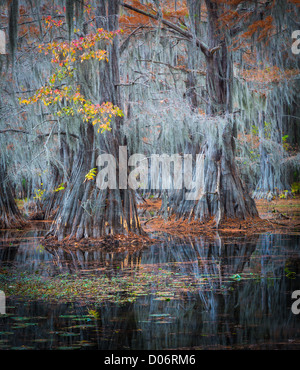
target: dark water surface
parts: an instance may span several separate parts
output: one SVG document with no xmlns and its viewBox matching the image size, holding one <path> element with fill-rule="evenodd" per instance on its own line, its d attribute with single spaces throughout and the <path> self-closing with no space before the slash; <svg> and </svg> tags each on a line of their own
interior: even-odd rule
<svg viewBox="0 0 300 370">
<path fill-rule="evenodd" d="M 30 273 L 49 279 L 66 274 L 81 279 L 105 274 L 113 282 L 118 278 L 146 273 L 150 276 L 157 277 L 163 272 L 168 278 L 169 292 L 166 283 L 160 290 L 160 284 L 153 285 L 153 290 L 137 294 L 132 301 L 115 302 L 109 298 L 97 304 L 91 300 L 84 300 L 80 295 L 70 302 L 16 297 L 6 297 L 6 315 L 0 315 L 0 349 L 143 349 L 147 350 L 164 349 L 300 349 L 300 315 L 292 314 L 291 307 L 293 302 L 291 295 L 294 290 L 300 290 L 300 235 L 261 234 L 248 238 L 242 236 L 229 239 L 216 237 L 214 241 L 202 237 L 178 240 L 167 237 L 162 241 L 137 251 L 116 253 L 99 251 L 87 251 L 46 250 L 43 246 L 43 229 L 39 229 L 25 234 L 21 232 L 0 233 L 0 270 L 2 274 L 13 271 Z M 175 287 L 181 287 L 179 293 Z"/>
</svg>

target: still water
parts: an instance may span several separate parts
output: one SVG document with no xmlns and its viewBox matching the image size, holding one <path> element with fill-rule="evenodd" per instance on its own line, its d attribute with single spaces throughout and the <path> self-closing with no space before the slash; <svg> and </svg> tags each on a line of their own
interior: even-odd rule
<svg viewBox="0 0 300 370">
<path fill-rule="evenodd" d="M 9 273 L 27 274 L 27 285 L 31 275 L 37 276 L 45 281 L 58 281 L 66 276 L 80 283 L 92 278 L 96 280 L 104 276 L 111 286 L 127 284 L 122 293 L 108 290 L 98 302 L 78 291 L 66 299 L 51 300 L 44 295 L 31 297 L 30 289 L 20 297 L 13 295 L 6 298 L 6 315 L 0 315 L 0 349 L 142 349 L 146 350 L 167 349 L 300 349 L 300 315 L 294 315 L 291 310 L 292 300 L 291 295 L 294 290 L 300 290 L 300 235 L 261 234 L 250 237 L 241 236 L 229 239 L 216 236 L 214 240 L 204 237 L 181 239 L 174 239 L 169 236 L 159 236 L 159 241 L 142 249 L 117 253 L 93 250 L 44 249 L 43 244 L 43 227 L 30 232 L 9 232 L 0 234 L 0 274 L 9 287 Z M 131 279 L 142 284 L 139 291 L 128 292 Z M 13 280 L 12 285 L 23 283 Z"/>
</svg>

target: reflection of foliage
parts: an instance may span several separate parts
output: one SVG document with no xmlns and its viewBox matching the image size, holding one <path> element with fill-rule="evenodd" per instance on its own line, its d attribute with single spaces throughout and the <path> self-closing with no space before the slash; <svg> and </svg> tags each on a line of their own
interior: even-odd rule
<svg viewBox="0 0 300 370">
<path fill-rule="evenodd" d="M 89 315 L 93 316 L 95 319 L 99 319 L 100 317 L 99 311 L 98 313 L 96 310 L 89 309 L 91 310 L 88 311 Z"/>
<path fill-rule="evenodd" d="M 284 272 L 286 273 L 286 277 L 288 277 L 290 279 L 295 279 L 295 277 L 296 273 L 291 271 L 290 270 L 288 267 L 285 267 Z"/>
<path fill-rule="evenodd" d="M 231 279 L 235 280 L 236 281 L 240 281 L 242 279 L 240 275 L 241 274 L 236 274 L 232 276 L 231 275 Z"/>
</svg>

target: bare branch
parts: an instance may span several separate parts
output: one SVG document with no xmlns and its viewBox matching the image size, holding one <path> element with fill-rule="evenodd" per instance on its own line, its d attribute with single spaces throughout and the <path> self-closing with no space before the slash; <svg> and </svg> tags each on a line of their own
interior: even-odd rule
<svg viewBox="0 0 300 370">
<path fill-rule="evenodd" d="M 10 128 L 8 129 L 0 130 L 0 134 L 12 132 L 10 133 L 20 133 L 28 135 L 34 135 L 34 133 L 31 133 L 24 130 L 14 129 Z M 37 134 L 37 137 L 41 138 L 42 137 L 46 137 L 50 135 L 50 133 L 45 133 L 47 134 Z M 74 138 L 78 139 L 80 138 L 76 135 L 71 133 L 69 135 Z M 65 132 L 61 132 L 60 135 L 67 135 L 67 133 Z M 58 135 L 58 132 L 56 132 L 52 134 L 54 135 Z"/>
<path fill-rule="evenodd" d="M 140 26 L 138 27 L 132 31 L 123 43 L 121 44 L 119 50 L 120 48 L 120 54 L 122 54 L 128 45 L 131 38 L 131 37 L 135 35 L 138 30 L 145 28 L 144 26 Z"/>
<path fill-rule="evenodd" d="M 189 69 L 182 66 L 172 66 L 171 64 L 163 62 L 158 61 L 154 61 L 150 59 L 138 59 L 137 61 L 143 62 L 147 62 L 155 64 L 159 64 L 167 66 L 168 68 L 183 72 L 188 73 L 193 72 L 202 75 L 206 75 L 206 73 L 205 71 L 200 69 L 198 70 Z"/>
</svg>

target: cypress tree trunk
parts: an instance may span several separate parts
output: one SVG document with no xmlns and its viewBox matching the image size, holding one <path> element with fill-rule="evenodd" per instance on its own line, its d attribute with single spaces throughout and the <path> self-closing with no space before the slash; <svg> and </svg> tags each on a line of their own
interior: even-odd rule
<svg viewBox="0 0 300 370">
<path fill-rule="evenodd" d="M 220 49 L 214 53 L 206 54 L 206 84 L 208 105 L 206 113 L 214 126 L 214 134 L 209 135 L 205 144 L 201 150 L 204 157 L 203 166 L 203 178 L 200 179 L 203 183 L 199 200 L 185 200 L 182 191 L 175 207 L 170 204 L 171 210 L 180 217 L 192 217 L 204 222 L 214 216 L 217 227 L 224 218 L 233 218 L 244 219 L 258 215 L 255 203 L 242 183 L 235 162 L 235 150 L 234 145 L 235 123 L 232 113 L 232 95 L 231 97 L 233 75 L 232 60 L 227 48 L 226 36 L 222 35 L 218 25 L 218 18 L 223 6 L 214 1 L 206 0 L 208 16 L 208 42 L 210 50 L 220 45 Z"/>
<path fill-rule="evenodd" d="M 62 184 L 64 188 L 68 187 L 68 180 L 71 174 L 73 164 L 74 152 L 70 147 L 65 138 L 61 138 L 60 159 L 63 165 L 63 169 L 53 162 L 50 163 L 51 173 L 52 171 L 51 182 L 48 188 L 50 189 L 42 205 L 45 219 L 53 219 L 56 213 L 60 206 L 63 196 L 65 189 L 59 190 L 60 191 L 55 191 L 56 188 Z"/>
<path fill-rule="evenodd" d="M 196 90 L 196 78 L 195 71 L 197 67 L 197 46 L 194 44 L 189 42 L 187 46 L 188 58 L 188 69 L 190 70 L 187 75 L 186 86 L 186 95 L 193 110 L 198 107 L 198 100 Z M 201 2 L 197 0 L 188 0 L 187 4 L 189 11 L 189 19 L 192 33 L 195 37 L 199 38 L 201 37 L 200 32 L 201 7 Z"/>
<path fill-rule="evenodd" d="M 4 159 L 0 157 L 0 183 L 1 181 L 0 188 L 0 229 L 4 229 L 17 228 L 22 227 L 25 223 L 25 222 L 16 204 L 15 200 L 13 196 L 11 185 L 9 179 L 7 176 L 7 171 L 6 164 Z"/>
<path fill-rule="evenodd" d="M 113 155 L 119 164 L 119 146 L 127 144 L 121 141 L 120 128 L 122 124 L 122 118 L 118 117 L 112 123 L 112 130 L 103 134 L 96 134 L 92 123 L 82 123 L 80 127 L 80 142 L 74 160 L 70 180 L 62 200 L 62 205 L 57 214 L 53 225 L 52 232 L 60 240 L 69 235 L 78 239 L 92 237 L 96 238 L 106 234 L 125 233 L 129 231 L 137 233 L 142 232 L 138 218 L 134 192 L 130 189 L 111 189 L 99 190 L 92 181 L 85 182 L 85 176 L 96 164 L 97 155 L 105 153 Z M 121 102 L 119 92 L 119 71 L 118 38 L 115 37 L 112 45 L 108 46 L 109 62 L 101 63 L 99 72 L 100 90 L 100 104 L 109 101 L 121 108 Z M 114 31 L 118 29 L 119 0 L 111 1 L 101 0 L 97 9 L 97 28 L 101 27 L 109 31 Z M 116 178 L 118 179 L 118 165 Z"/>
</svg>

